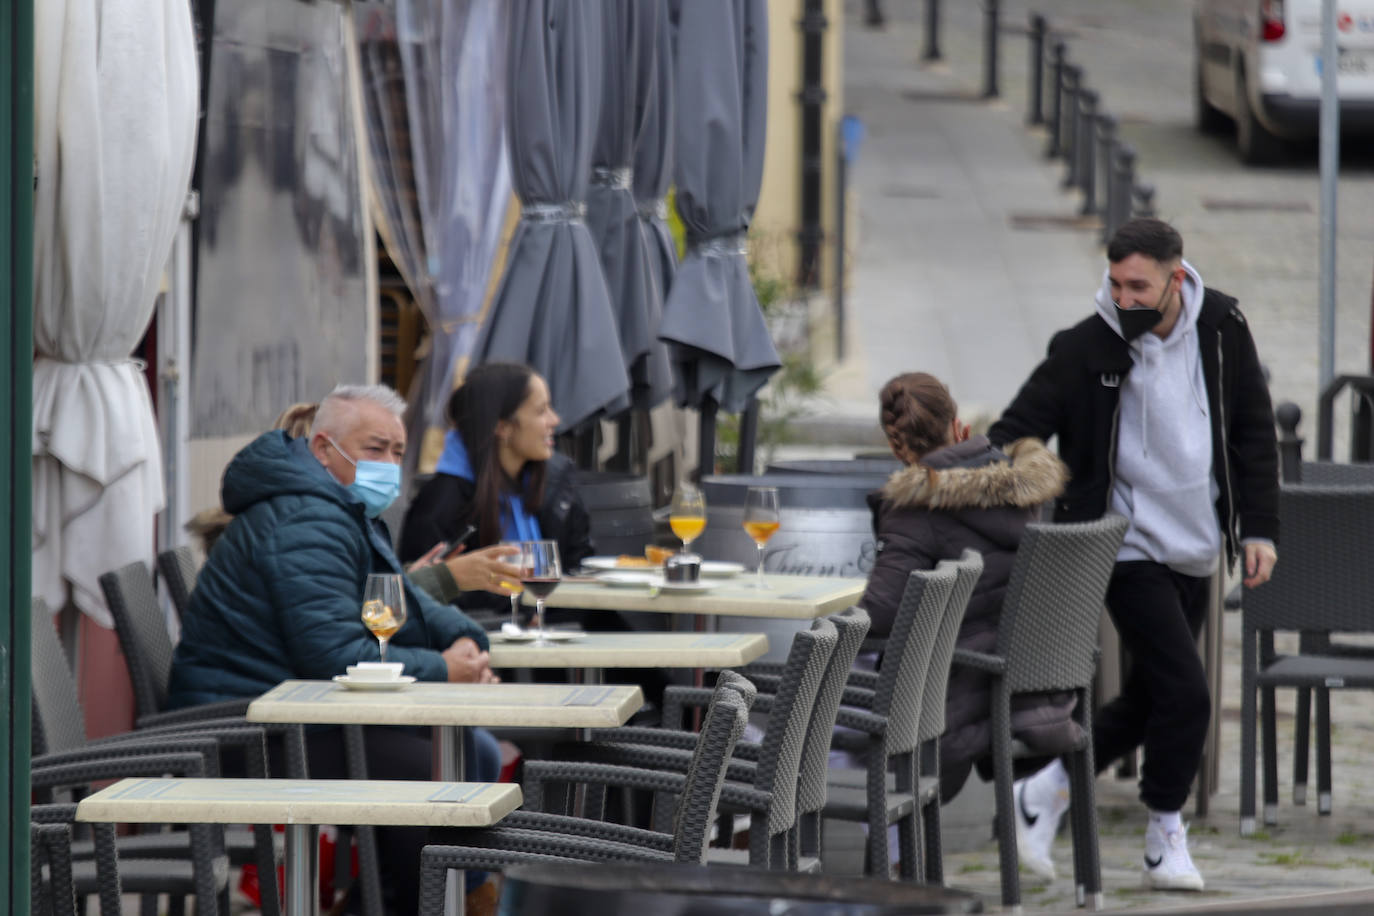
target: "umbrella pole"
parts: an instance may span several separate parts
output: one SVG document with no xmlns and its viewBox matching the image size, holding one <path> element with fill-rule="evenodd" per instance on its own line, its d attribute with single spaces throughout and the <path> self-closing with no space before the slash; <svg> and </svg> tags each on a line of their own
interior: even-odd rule
<svg viewBox="0 0 1374 916">
<path fill-rule="evenodd" d="M 712 400 L 706 399 L 699 408 L 699 423 L 697 477 L 698 481 L 703 477 L 714 473 L 714 459 L 716 436 L 716 418 L 719 406 Z"/>
<path fill-rule="evenodd" d="M 739 438 L 737 472 L 741 474 L 753 475 L 755 471 L 755 462 L 759 417 L 759 403 L 757 398 L 751 397 L 739 419 Z"/>
</svg>

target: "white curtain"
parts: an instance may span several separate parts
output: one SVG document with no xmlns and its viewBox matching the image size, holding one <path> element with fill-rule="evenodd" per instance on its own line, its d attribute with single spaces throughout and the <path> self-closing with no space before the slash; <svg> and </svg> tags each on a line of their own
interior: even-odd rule
<svg viewBox="0 0 1374 916">
<path fill-rule="evenodd" d="M 198 87 L 192 20 L 188 0 L 43 0 L 35 4 L 35 121 L 36 175 L 34 250 L 33 589 L 54 611 L 65 605 L 68 583 L 77 607 L 107 627 L 111 621 L 97 582 L 100 574 L 136 560 L 152 562 L 154 518 L 164 501 L 157 431 L 142 366 L 129 356 L 148 326 L 188 188 L 194 158 Z"/>
</svg>

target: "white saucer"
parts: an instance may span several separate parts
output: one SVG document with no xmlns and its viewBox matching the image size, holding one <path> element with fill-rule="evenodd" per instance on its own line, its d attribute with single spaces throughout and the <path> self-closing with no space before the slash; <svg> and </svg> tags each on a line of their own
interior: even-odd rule
<svg viewBox="0 0 1374 916">
<path fill-rule="evenodd" d="M 490 641 L 515 643 L 528 642 L 535 640 L 538 636 L 537 632 L 533 630 L 525 630 L 515 631 L 504 629 L 500 631 L 488 632 L 488 637 Z"/>
<path fill-rule="evenodd" d="M 351 678 L 346 675 L 337 675 L 333 677 L 333 681 L 350 690 L 367 691 L 393 691 L 405 688 L 417 680 L 414 676 L 403 675 L 393 680 L 360 680 Z"/>
<path fill-rule="evenodd" d="M 739 563 L 724 561 L 702 561 L 700 571 L 701 575 L 716 578 L 727 578 L 737 576 L 745 572 L 745 566 Z"/>
<path fill-rule="evenodd" d="M 581 565 L 588 569 L 603 571 L 617 571 L 639 573 L 651 573 L 662 568 L 661 564 L 650 566 L 619 566 L 617 556 L 594 556 L 583 559 Z"/>
<path fill-rule="evenodd" d="M 708 591 L 717 587 L 718 583 L 702 581 L 690 582 L 672 582 L 664 581 L 661 586 L 661 590 L 666 593 L 695 593 Z"/>
<path fill-rule="evenodd" d="M 544 632 L 545 639 L 555 642 L 564 642 L 581 640 L 586 638 L 586 632 L 578 630 L 557 630 L 551 629 Z M 538 635 L 537 630 L 535 632 L 536 639 Z"/>
<path fill-rule="evenodd" d="M 662 573 L 648 570 L 627 570 L 619 571 L 613 570 L 601 573 L 596 577 L 597 581 L 612 587 L 631 588 L 656 587 L 663 583 Z"/>
</svg>

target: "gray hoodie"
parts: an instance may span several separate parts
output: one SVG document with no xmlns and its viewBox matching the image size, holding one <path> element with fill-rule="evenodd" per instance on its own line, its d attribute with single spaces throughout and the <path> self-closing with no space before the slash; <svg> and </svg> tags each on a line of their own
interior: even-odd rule
<svg viewBox="0 0 1374 916">
<path fill-rule="evenodd" d="M 1193 266 L 1183 261 L 1182 312 L 1167 339 L 1148 332 L 1129 345 L 1134 368 L 1121 379 L 1119 415 L 1111 508 L 1131 521 L 1117 560 L 1153 560 L 1186 575 L 1204 577 L 1216 571 L 1222 536 L 1215 506 L 1218 490 L 1214 477 L 1210 412 L 1196 331 L 1205 286 Z M 1097 311 L 1114 331 L 1121 333 L 1106 273 L 1096 297 Z"/>
</svg>

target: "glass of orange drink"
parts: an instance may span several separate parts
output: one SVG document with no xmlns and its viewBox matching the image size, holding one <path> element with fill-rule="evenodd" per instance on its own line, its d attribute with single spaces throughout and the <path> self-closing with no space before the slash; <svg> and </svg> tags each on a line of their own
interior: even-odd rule
<svg viewBox="0 0 1374 916">
<path fill-rule="evenodd" d="M 677 487 L 674 492 L 669 519 L 670 526 L 675 535 L 683 542 L 683 554 L 689 551 L 691 543 L 702 533 L 706 525 L 706 506 L 704 496 L 699 488 L 690 483 L 682 482 Z"/>
<path fill-rule="evenodd" d="M 758 549 L 758 559 L 756 587 L 763 589 L 768 588 L 763 576 L 764 570 L 764 550 L 768 541 L 780 527 L 779 493 L 776 487 L 761 486 L 748 488 L 743 517 L 743 528 L 754 541 Z"/>
</svg>

